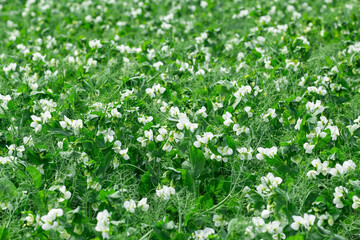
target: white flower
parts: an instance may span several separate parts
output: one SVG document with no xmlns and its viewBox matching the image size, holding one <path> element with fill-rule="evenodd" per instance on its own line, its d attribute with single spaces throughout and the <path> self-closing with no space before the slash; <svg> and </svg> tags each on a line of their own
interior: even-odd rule
<svg viewBox="0 0 360 240">
<path fill-rule="evenodd" d="M 321 101 L 317 100 L 315 103 L 311 102 L 307 102 L 306 107 L 307 110 L 312 114 L 317 115 L 323 112 L 325 108 L 326 107 L 321 106 Z"/>
<path fill-rule="evenodd" d="M 185 128 L 193 132 L 198 128 L 198 124 L 196 123 L 191 123 L 189 119 L 186 114 L 182 113 L 178 113 L 174 112 L 172 113 L 177 115 L 179 119 L 178 118 L 178 123 L 176 125 L 179 130 L 183 130 Z"/>
<path fill-rule="evenodd" d="M 175 189 L 171 187 L 165 186 L 164 186 L 160 189 L 161 188 L 156 189 L 156 195 L 162 199 L 165 200 L 169 200 L 171 195 L 175 194 Z"/>
<path fill-rule="evenodd" d="M 196 141 L 192 144 L 197 148 L 200 148 L 201 146 L 201 145 L 200 141 Z M 198 134 L 197 136 L 199 136 Z"/>
<path fill-rule="evenodd" d="M 156 141 L 160 142 L 165 140 L 165 136 L 167 135 L 168 131 L 166 130 L 166 126 L 163 127 L 158 130 L 159 134 L 156 138 Z"/>
<path fill-rule="evenodd" d="M 38 61 L 40 60 L 44 62 L 45 62 L 45 59 L 46 55 L 44 56 L 43 57 L 40 53 L 36 52 L 34 53 L 33 54 L 32 60 L 34 61 Z"/>
<path fill-rule="evenodd" d="M 353 200 L 352 208 L 355 209 L 359 208 L 360 204 L 360 198 L 356 196 L 353 196 L 352 200 Z"/>
<path fill-rule="evenodd" d="M 23 142 L 24 144 L 30 146 L 28 147 L 33 147 L 34 146 L 34 142 L 32 136 L 28 136 L 30 137 L 25 137 L 23 138 Z"/>
<path fill-rule="evenodd" d="M 266 70 L 267 69 L 273 69 L 273 67 L 271 65 L 271 60 L 269 58 L 265 58 L 264 61 Z"/>
<path fill-rule="evenodd" d="M 205 1 L 201 1 L 200 5 L 202 8 L 206 8 L 208 5 L 209 4 Z"/>
<path fill-rule="evenodd" d="M 253 239 L 255 238 L 255 234 L 253 232 L 253 226 L 247 226 L 245 230 L 245 234 L 244 234 L 247 239 L 249 239 L 247 238 Z"/>
<path fill-rule="evenodd" d="M 66 200 L 71 198 L 71 194 L 72 195 L 70 191 L 66 191 L 66 186 L 62 186 L 58 188 L 59 190 L 63 195 L 63 197 L 58 199 L 59 202 L 62 202 Z"/>
<path fill-rule="evenodd" d="M 151 98 L 153 98 L 157 95 L 162 94 L 164 93 L 166 89 L 159 84 L 156 84 L 151 87 L 153 88 L 147 88 L 146 91 L 147 94 L 150 95 Z"/>
<path fill-rule="evenodd" d="M 149 207 L 149 205 L 147 203 L 147 198 L 142 198 L 138 203 L 137 207 L 140 208 L 141 208 L 142 211 L 148 211 Z"/>
<path fill-rule="evenodd" d="M 132 199 L 128 200 L 130 201 L 125 201 L 123 205 L 124 208 L 128 211 L 132 213 L 134 213 L 135 212 L 136 204 L 134 200 Z"/>
<path fill-rule="evenodd" d="M 282 233 L 283 229 L 284 228 L 280 226 L 280 222 L 278 221 L 274 221 L 269 223 L 265 225 L 265 231 L 267 231 L 271 234 L 273 239 L 279 239 L 279 236 L 281 239 L 285 239 L 286 237 L 284 233 Z"/>
<path fill-rule="evenodd" d="M 261 24 L 265 23 L 269 23 L 271 21 L 271 17 L 268 15 L 264 15 L 266 16 L 261 16 L 259 20 L 259 21 Z"/>
<path fill-rule="evenodd" d="M 160 61 L 155 63 L 154 62 L 153 66 L 158 72 L 159 70 L 159 68 L 164 65 L 163 62 Z"/>
<path fill-rule="evenodd" d="M 303 148 L 304 146 L 305 152 L 306 153 L 311 154 L 313 150 L 313 149 L 315 146 L 316 145 L 312 145 L 308 143 L 304 143 Z"/>
<path fill-rule="evenodd" d="M 64 121 L 60 121 L 59 124 L 60 124 L 62 128 L 70 130 L 70 129 L 74 129 L 73 130 L 76 135 L 78 134 L 80 129 L 83 128 L 83 123 L 81 119 L 76 120 L 72 120 L 64 116 Z"/>
<path fill-rule="evenodd" d="M 115 132 L 113 130 L 109 129 L 105 132 L 104 140 L 105 144 L 107 142 L 112 142 L 114 139 Z"/>
<path fill-rule="evenodd" d="M 261 217 L 265 219 L 270 217 L 271 211 L 267 209 L 264 209 L 261 214 Z"/>
<path fill-rule="evenodd" d="M 200 115 L 205 118 L 208 116 L 206 112 L 206 108 L 204 106 L 195 113 L 198 115 Z"/>
<path fill-rule="evenodd" d="M 351 160 L 347 160 L 349 161 L 345 161 L 342 166 L 343 166 L 344 171 L 347 172 L 351 170 L 355 170 L 356 168 L 356 164 Z"/>
<path fill-rule="evenodd" d="M 253 224 L 257 227 L 261 227 L 265 226 L 265 221 L 260 217 L 253 217 L 252 220 Z"/>
<path fill-rule="evenodd" d="M 111 116 L 118 118 L 121 118 L 122 116 L 122 115 L 118 110 L 117 108 L 113 108 L 111 111 Z"/>
<path fill-rule="evenodd" d="M 109 215 L 109 213 L 106 209 L 102 212 L 99 212 L 97 215 L 97 224 L 95 228 L 95 230 L 102 233 L 103 240 L 104 239 L 109 239 L 110 224 L 110 220 L 111 212 Z"/>
<path fill-rule="evenodd" d="M 315 158 L 317 159 L 312 160 L 311 164 L 315 167 L 317 168 L 317 167 L 321 165 L 321 162 L 319 158 Z"/>
<path fill-rule="evenodd" d="M 337 140 L 337 136 L 338 136 L 340 135 L 339 130 L 337 126 L 332 126 L 330 125 L 325 128 L 326 129 L 330 129 L 331 133 L 331 136 L 333 141 Z"/>
<path fill-rule="evenodd" d="M 355 170 L 356 168 L 356 164 L 351 160 L 347 160 L 349 161 L 345 161 L 341 167 L 341 165 L 337 163 L 335 166 L 335 168 L 331 168 L 330 171 L 329 171 L 332 176 L 343 175 L 352 170 Z"/>
<path fill-rule="evenodd" d="M 316 176 L 320 174 L 318 172 L 314 170 L 310 170 L 310 172 L 309 170 L 307 174 L 306 174 L 308 178 L 312 179 L 316 179 Z"/>
<path fill-rule="evenodd" d="M 271 117 L 273 119 L 277 117 L 276 110 L 271 108 L 268 109 L 266 114 L 262 114 L 262 118 L 263 118 L 265 122 L 269 122 L 269 117 Z"/>
<path fill-rule="evenodd" d="M 299 230 L 299 227 L 302 226 L 306 229 L 310 231 L 312 224 L 313 226 L 316 218 L 314 215 L 309 215 L 305 213 L 304 216 L 305 217 L 297 216 L 292 216 L 292 217 L 294 221 L 291 225 L 291 228 L 295 230 L 295 231 Z"/>
<path fill-rule="evenodd" d="M 128 149 L 129 148 L 121 149 L 121 142 L 118 140 L 117 139 L 114 143 L 114 147 L 111 149 L 113 149 L 115 153 L 119 153 L 125 160 L 129 160 L 130 158 L 128 154 L 127 155 Z"/>
<path fill-rule="evenodd" d="M 352 125 L 348 125 L 347 127 L 351 135 L 352 137 L 354 133 L 359 127 L 360 129 L 360 124 L 356 124 Z"/>
<path fill-rule="evenodd" d="M 247 85 L 245 86 L 241 86 L 234 95 L 236 99 L 242 100 L 241 99 L 248 94 L 250 94 L 252 90 L 251 86 Z"/>
<path fill-rule="evenodd" d="M 227 146 L 223 147 L 219 146 L 217 149 L 217 150 L 221 155 L 226 156 L 231 156 L 233 153 L 233 149 Z"/>
<path fill-rule="evenodd" d="M 237 150 L 239 154 L 240 159 L 243 160 L 248 159 L 246 160 L 251 160 L 253 157 L 253 149 L 251 148 L 248 149 L 244 147 L 238 149 Z"/>
<path fill-rule="evenodd" d="M 233 131 L 235 131 L 237 136 L 240 135 L 240 134 L 245 132 L 247 134 L 251 133 L 250 132 L 249 128 L 244 126 L 240 127 L 240 125 L 238 124 L 234 124 L 233 127 Z"/>
<path fill-rule="evenodd" d="M 299 131 L 300 129 L 300 125 L 302 121 L 302 120 L 300 117 L 297 121 L 297 122 L 294 128 L 296 128 L 294 129 Z"/>
<path fill-rule="evenodd" d="M 354 120 L 354 123 L 357 123 L 360 124 L 360 116 L 358 116 L 358 118 Z M 360 43 L 359 43 L 360 44 Z M 359 46 L 360 46 L 360 45 Z"/>
<path fill-rule="evenodd" d="M 153 132 L 150 128 L 150 130 L 147 131 L 146 129 L 144 132 L 144 136 L 150 141 L 154 140 L 153 139 Z"/>
<path fill-rule="evenodd" d="M 114 147 L 111 149 L 113 149 L 115 153 L 119 153 L 121 149 L 121 145 L 122 145 L 120 141 L 118 140 L 117 139 L 114 143 Z"/>
<path fill-rule="evenodd" d="M 31 226 L 34 222 L 35 220 L 34 215 L 29 213 L 25 218 L 26 223 L 27 221 L 26 225 Z"/>
<path fill-rule="evenodd" d="M 48 214 L 41 217 L 41 221 L 38 223 L 41 225 L 42 229 L 46 231 L 51 229 L 56 230 L 58 226 L 59 225 L 57 221 L 55 221 L 57 217 L 61 217 L 63 214 L 63 210 L 61 209 L 51 209 L 48 213 Z"/>
<path fill-rule="evenodd" d="M 207 240 L 210 236 L 215 234 L 215 233 L 214 229 L 210 228 L 206 228 L 203 230 L 199 230 L 195 231 L 192 235 L 192 238 L 195 240 Z"/>
<path fill-rule="evenodd" d="M 90 48 L 102 48 L 103 45 L 101 44 L 100 40 L 93 40 L 89 41 L 89 44 Z"/>
<path fill-rule="evenodd" d="M 222 115 L 222 118 L 225 120 L 224 123 L 225 126 L 230 126 L 231 123 L 233 123 L 233 120 L 231 120 L 232 114 L 228 112 L 226 112 L 226 113 Z"/>
<path fill-rule="evenodd" d="M 154 49 L 148 49 L 148 52 L 147 57 L 150 61 L 151 60 L 155 57 L 156 53 Z"/>
<path fill-rule="evenodd" d="M 271 194 L 271 190 L 278 187 L 282 182 L 282 180 L 280 177 L 276 177 L 271 173 L 269 173 L 265 176 L 261 177 L 261 184 L 256 187 L 256 190 L 259 194 L 264 195 L 269 195 Z"/>
<path fill-rule="evenodd" d="M 35 133 L 39 133 L 37 132 L 41 131 L 42 127 L 41 123 L 42 119 L 41 118 L 34 115 L 32 115 L 31 118 L 33 121 L 30 125 L 33 129 L 34 127 Z"/>
<path fill-rule="evenodd" d="M 8 103 L 11 99 L 11 96 L 10 95 L 6 95 L 6 96 L 0 94 L 0 113 L 3 113 L 3 109 L 6 110 L 8 109 Z"/>
<path fill-rule="evenodd" d="M 344 188 L 346 187 L 340 186 L 335 188 L 335 191 L 333 195 L 334 196 L 333 203 L 336 204 L 336 208 L 343 208 L 344 206 L 341 200 L 345 197 L 344 194 L 348 193 L 348 189 Z"/>
<path fill-rule="evenodd" d="M 215 226 L 218 227 L 224 226 L 228 224 L 229 223 L 224 220 L 222 215 L 215 214 L 213 217 L 213 221 Z"/>
<path fill-rule="evenodd" d="M 244 109 L 246 113 L 247 112 L 249 118 L 253 116 L 253 113 L 251 111 L 251 107 L 250 106 L 246 106 Z"/>
<path fill-rule="evenodd" d="M 315 159 L 310 163 L 316 168 L 317 168 L 317 173 L 319 173 L 315 175 L 317 175 L 321 173 L 322 174 L 325 176 L 326 175 L 330 172 L 331 169 L 328 167 L 329 163 L 328 161 L 324 161 L 322 164 L 319 158 Z M 313 178 L 317 177 L 312 175 L 316 173 L 314 173 L 311 174 Z M 310 174 L 309 172 L 308 174 Z"/>
<path fill-rule="evenodd" d="M 170 152 L 172 149 L 172 145 L 168 142 L 167 142 L 163 145 L 162 149 L 163 151 Z"/>
<path fill-rule="evenodd" d="M 335 168 L 331 168 L 330 171 L 330 173 L 332 176 L 343 175 L 345 174 L 344 168 L 339 164 L 337 163 L 335 166 Z"/>
<path fill-rule="evenodd" d="M 17 64 L 15 63 L 10 63 L 7 67 L 5 66 L 4 65 L 3 69 L 6 75 L 8 75 L 8 72 L 12 70 L 13 71 L 15 71 L 17 66 Z"/>
<path fill-rule="evenodd" d="M 146 123 L 150 122 L 154 119 L 153 118 L 152 116 L 148 116 L 142 115 L 138 117 L 139 124 L 140 123 L 144 123 L 142 124 L 146 125 Z"/>
<path fill-rule="evenodd" d="M 202 138 L 200 135 L 196 135 L 197 141 L 194 142 L 193 145 L 198 148 L 200 148 L 201 144 L 202 144 L 206 145 L 209 141 L 213 139 L 214 136 L 213 133 L 209 132 L 205 132 Z"/>
<path fill-rule="evenodd" d="M 119 153 L 124 159 L 125 160 L 129 160 L 130 158 L 128 154 L 127 155 L 128 149 L 128 148 L 124 149 L 123 149 L 119 151 Z"/>
<path fill-rule="evenodd" d="M 256 156 L 257 159 L 259 160 L 263 160 L 265 156 L 269 157 L 270 158 L 275 158 L 273 157 L 277 154 L 277 150 L 278 150 L 276 146 L 269 148 L 264 148 L 260 147 L 256 150 L 259 152 Z"/>
<path fill-rule="evenodd" d="M 51 119 L 51 113 L 49 111 L 45 111 L 47 112 L 41 113 L 41 118 L 43 123 L 46 123 L 50 121 Z"/>
</svg>

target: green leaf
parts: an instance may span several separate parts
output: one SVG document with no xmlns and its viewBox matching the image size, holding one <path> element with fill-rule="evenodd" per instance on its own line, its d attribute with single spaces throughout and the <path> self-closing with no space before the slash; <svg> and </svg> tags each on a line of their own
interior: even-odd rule
<svg viewBox="0 0 360 240">
<path fill-rule="evenodd" d="M 139 185 L 139 194 L 142 195 L 147 195 L 149 191 L 150 191 L 157 185 L 158 181 L 157 177 L 154 176 L 148 171 L 142 175 L 141 181 Z"/>
<path fill-rule="evenodd" d="M 229 136 L 226 136 L 226 141 L 229 147 L 235 149 L 236 148 L 236 144 L 234 140 L 234 139 Z"/>
<path fill-rule="evenodd" d="M 116 198 L 114 199 L 119 198 L 123 197 L 123 193 L 121 191 L 117 191 L 109 195 L 107 195 L 107 198 Z"/>
<path fill-rule="evenodd" d="M 199 176 L 202 172 L 205 166 L 205 158 L 204 153 L 200 150 L 192 146 L 190 152 L 190 161 L 192 165 L 194 172 L 194 177 Z"/>
<path fill-rule="evenodd" d="M 16 191 L 16 187 L 9 179 L 5 178 L 1 178 L 0 181 L 0 197 L 1 201 L 5 200 L 9 200 L 10 199 L 14 196 Z"/>
<path fill-rule="evenodd" d="M 151 142 L 148 143 L 147 148 L 148 151 L 153 151 L 157 148 L 156 147 L 155 143 L 151 141 Z"/>
<path fill-rule="evenodd" d="M 190 173 L 185 169 L 176 169 L 179 170 L 181 172 L 182 178 L 182 183 L 183 185 L 188 187 L 189 190 L 193 190 L 193 179 Z"/>
<path fill-rule="evenodd" d="M 7 228 L 0 228 L 0 240 L 5 240 L 9 239 L 9 234 Z"/>
<path fill-rule="evenodd" d="M 34 185 L 36 188 L 40 188 L 40 187 L 42 183 L 42 176 L 40 172 L 34 167 L 30 165 L 29 164 L 26 168 L 26 170 L 30 175 L 32 178 Z"/>
<path fill-rule="evenodd" d="M 110 195 L 114 194 L 115 192 L 115 190 L 111 189 L 110 190 L 106 190 L 102 189 L 99 193 L 97 199 L 101 201 L 102 202 L 107 202 L 106 198 Z"/>
<path fill-rule="evenodd" d="M 298 235 L 288 237 L 287 240 L 304 240 L 304 235 L 300 234 L 296 234 Z"/>
<path fill-rule="evenodd" d="M 357 190 L 360 190 L 360 181 L 358 180 L 356 180 L 354 181 L 351 180 L 349 181 L 352 186 Z"/>
<path fill-rule="evenodd" d="M 212 207 L 213 207 L 214 203 L 213 205 L 213 200 L 209 194 L 207 192 L 205 195 L 201 196 L 197 199 L 197 201 L 200 205 L 203 210 L 208 209 Z"/>
</svg>

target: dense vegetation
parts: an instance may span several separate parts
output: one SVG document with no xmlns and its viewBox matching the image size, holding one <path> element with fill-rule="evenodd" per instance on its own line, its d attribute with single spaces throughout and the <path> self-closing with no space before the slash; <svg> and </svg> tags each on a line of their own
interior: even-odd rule
<svg viewBox="0 0 360 240">
<path fill-rule="evenodd" d="M 0 239 L 246 239 L 287 239 L 291 240 L 360 239 L 360 4 L 359 0 L 201 0 L 0 0 Z"/>
</svg>

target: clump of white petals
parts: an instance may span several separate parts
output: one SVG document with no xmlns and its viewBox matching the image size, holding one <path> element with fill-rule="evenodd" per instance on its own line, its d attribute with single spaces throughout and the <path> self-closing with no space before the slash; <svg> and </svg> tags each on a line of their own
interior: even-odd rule
<svg viewBox="0 0 360 240">
<path fill-rule="evenodd" d="M 146 89 L 146 93 L 152 98 L 153 98 L 157 95 L 163 94 L 164 93 L 166 89 L 159 84 L 155 84 L 151 87 L 153 88 L 148 88 Z"/>
<path fill-rule="evenodd" d="M 156 190 L 156 195 L 163 200 L 169 200 L 171 196 L 175 194 L 175 189 L 171 187 L 165 186 L 161 187 L 163 188 L 158 187 Z"/>
<path fill-rule="evenodd" d="M 270 148 L 265 148 L 261 147 L 257 148 L 258 153 L 259 152 L 256 156 L 257 159 L 260 160 L 264 160 L 266 156 L 270 158 L 275 158 L 273 157 L 277 154 L 277 150 L 278 150 L 276 146 L 274 146 Z"/>
<path fill-rule="evenodd" d="M 333 198 L 333 203 L 336 204 L 336 208 L 343 208 L 344 206 L 343 202 L 342 201 L 345 196 L 345 194 L 349 193 L 348 192 L 348 189 L 342 186 L 340 186 L 335 188 L 335 192 L 333 193 L 334 199 Z"/>
<path fill-rule="evenodd" d="M 193 145 L 198 148 L 200 148 L 202 143 L 203 144 L 206 145 L 209 141 L 213 139 L 214 137 L 213 133 L 209 132 L 205 132 L 202 136 L 200 135 L 196 135 L 197 141 L 194 142 Z"/>
<path fill-rule="evenodd" d="M 228 127 L 233 123 L 233 120 L 230 118 L 232 118 L 232 114 L 228 112 L 226 112 L 226 113 L 222 115 L 222 117 L 224 120 L 224 125 Z"/>
<path fill-rule="evenodd" d="M 42 228 L 42 229 L 46 231 L 49 230 L 55 230 L 57 229 L 59 225 L 58 221 L 56 221 L 56 218 L 59 217 L 63 216 L 63 210 L 61 209 L 51 209 L 48 213 L 47 215 L 42 216 L 39 222 L 39 224 Z"/>
<path fill-rule="evenodd" d="M 205 240 L 209 239 L 210 236 L 214 236 L 215 232 L 214 229 L 210 228 L 206 228 L 202 230 L 198 230 L 196 231 L 192 234 L 192 238 L 195 240 Z"/>
<path fill-rule="evenodd" d="M 277 115 L 275 109 L 270 108 L 268 109 L 266 114 L 262 114 L 261 116 L 264 120 L 265 122 L 269 122 L 271 117 L 271 119 L 273 119 L 277 117 Z"/>
<path fill-rule="evenodd" d="M 253 157 L 253 152 L 254 152 L 252 148 L 251 147 L 247 149 L 246 147 L 242 147 L 237 149 L 238 155 L 239 156 L 241 160 L 251 160 Z"/>
<path fill-rule="evenodd" d="M 310 230 L 312 225 L 314 225 L 316 219 L 315 215 L 310 215 L 305 213 L 304 216 L 305 217 L 297 216 L 292 216 L 292 217 L 294 221 L 291 225 L 291 228 L 295 230 L 295 231 L 299 230 L 299 229 L 301 226 L 305 228 L 306 230 Z"/>
<path fill-rule="evenodd" d="M 109 213 L 106 209 L 103 211 L 98 213 L 96 218 L 97 220 L 97 224 L 95 228 L 95 230 L 102 233 L 103 240 L 104 239 L 108 239 L 110 238 L 109 234 L 110 228 L 110 221 L 111 213 Z"/>
<path fill-rule="evenodd" d="M 267 195 L 271 194 L 271 190 L 278 187 L 282 182 L 282 180 L 280 177 L 276 177 L 271 173 L 269 173 L 265 176 L 261 177 L 261 184 L 256 187 L 256 191 L 260 194 L 263 195 Z"/>
<path fill-rule="evenodd" d="M 236 99 L 240 99 L 240 100 L 247 95 L 251 93 L 252 89 L 251 86 L 247 85 L 246 86 L 242 86 L 236 91 L 234 95 Z"/>
<path fill-rule="evenodd" d="M 311 102 L 307 102 L 306 104 L 306 108 L 309 112 L 310 113 L 314 115 L 317 115 L 321 113 L 325 110 L 325 109 L 326 108 L 321 105 L 321 101 L 317 99 L 315 103 Z"/>
<path fill-rule="evenodd" d="M 213 220 L 215 226 L 218 227 L 226 226 L 228 223 L 228 222 L 224 220 L 222 215 L 214 214 L 216 215 L 214 215 L 212 220 Z"/>
<path fill-rule="evenodd" d="M 128 148 L 123 149 L 121 148 L 122 144 L 119 140 L 118 140 L 114 142 L 114 147 L 112 148 L 116 154 L 117 153 L 120 154 L 125 160 L 129 160 L 130 158 L 128 154 L 127 155 L 128 151 Z"/>
<path fill-rule="evenodd" d="M 83 123 L 81 119 L 76 120 L 72 120 L 65 116 L 64 117 L 64 121 L 61 121 L 59 122 L 62 128 L 69 130 L 73 130 L 75 134 L 78 134 L 81 128 L 82 130 L 83 126 Z"/>
<path fill-rule="evenodd" d="M 130 201 L 125 201 L 123 205 L 123 206 L 128 212 L 133 213 L 134 213 L 136 208 L 136 204 L 134 200 L 132 199 L 128 200 Z"/>
</svg>

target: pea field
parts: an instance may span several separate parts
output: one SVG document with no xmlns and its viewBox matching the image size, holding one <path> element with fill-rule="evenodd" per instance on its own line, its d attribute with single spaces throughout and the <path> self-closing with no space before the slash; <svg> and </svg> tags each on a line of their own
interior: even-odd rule
<svg viewBox="0 0 360 240">
<path fill-rule="evenodd" d="M 252 240 L 360 240 L 360 0 L 0 0 L 0 240 L 27 239 L 112 240 Z"/>
</svg>

